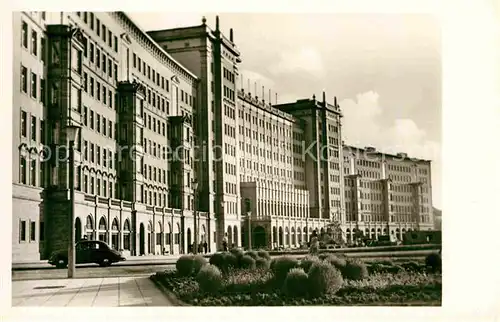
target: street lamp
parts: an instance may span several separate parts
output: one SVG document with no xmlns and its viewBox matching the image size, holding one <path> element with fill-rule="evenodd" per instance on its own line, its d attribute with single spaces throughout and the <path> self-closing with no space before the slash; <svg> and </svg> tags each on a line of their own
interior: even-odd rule
<svg viewBox="0 0 500 322">
<path fill-rule="evenodd" d="M 198 206 L 197 201 L 197 195 L 198 183 L 194 178 L 192 181 L 192 187 L 194 191 L 194 236 L 194 242 L 193 253 L 197 255 L 198 245 L 198 239 L 197 210 Z"/>
<path fill-rule="evenodd" d="M 75 179 L 74 172 L 75 163 L 74 158 L 74 145 L 80 130 L 80 126 L 74 125 L 68 125 L 66 128 L 66 134 L 69 141 L 69 181 L 70 199 L 71 209 L 69 217 L 69 221 L 70 237 L 68 248 L 68 278 L 73 278 L 74 274 L 76 261 L 75 254 L 75 194 L 74 183 Z"/>
</svg>

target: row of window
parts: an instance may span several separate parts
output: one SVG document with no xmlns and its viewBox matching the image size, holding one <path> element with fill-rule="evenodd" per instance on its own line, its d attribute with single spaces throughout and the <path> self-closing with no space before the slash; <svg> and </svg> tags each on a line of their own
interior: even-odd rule
<svg viewBox="0 0 500 322">
<path fill-rule="evenodd" d="M 36 116 L 32 115 L 30 117 L 30 121 L 28 121 L 28 113 L 21 109 L 21 119 L 20 130 L 22 138 L 28 138 L 28 135 L 32 141 L 44 143 L 45 139 L 44 135 L 45 126 L 45 122 L 41 119 L 38 126 L 38 120 Z M 38 133 L 37 128 L 41 129 Z M 28 129 L 28 123 L 29 125 L 29 132 Z"/>
<path fill-rule="evenodd" d="M 106 168 L 113 169 L 113 159 L 115 162 L 115 164 L 118 164 L 118 154 L 110 149 L 108 149 L 97 144 L 92 143 L 86 140 L 83 140 L 83 149 L 82 153 L 85 161 L 90 161 L 90 163 L 96 163 L 97 165 L 101 165 Z"/>
<path fill-rule="evenodd" d="M 28 70 L 26 66 L 21 65 L 21 91 L 37 101 L 37 99 L 43 104 L 45 104 L 45 81 L 42 77 L 38 77 L 35 73 L 31 71 L 28 77 Z M 38 82 L 38 78 L 41 80 Z M 29 86 L 27 85 L 30 81 Z"/>
<path fill-rule="evenodd" d="M 30 31 L 28 25 L 25 21 L 21 21 L 21 44 L 23 48 L 27 49 L 30 53 L 36 57 L 40 57 L 41 61 L 44 62 L 46 57 L 45 56 L 46 40 L 44 37 L 39 37 L 39 36 L 36 30 L 32 29 L 30 34 Z M 38 46 L 38 39 L 40 38 L 40 46 Z"/>
<path fill-rule="evenodd" d="M 26 220 L 20 220 L 19 223 L 19 242 L 35 242 L 36 240 L 36 231 L 37 225 L 36 221 Z M 39 241 L 44 241 L 44 222 L 40 222 L 39 225 Z M 28 226 L 29 228 L 29 233 L 28 230 Z"/>
<path fill-rule="evenodd" d="M 289 138 L 292 133 L 297 134 L 293 138 L 299 141 L 303 139 L 303 134 L 296 132 L 292 132 L 292 127 L 292 126 L 277 121 L 275 122 L 280 123 L 280 126 L 271 123 L 262 119 L 263 115 L 253 116 L 249 113 L 245 113 L 241 106 L 238 112 L 239 118 L 246 121 L 245 125 L 249 126 L 252 124 L 261 127 L 263 131 L 264 129 L 267 131 L 272 131 L 274 135 L 279 135 L 279 138 Z"/>
<path fill-rule="evenodd" d="M 118 54 L 118 37 L 112 33 L 110 29 L 105 26 L 107 25 L 102 24 L 98 18 L 94 16 L 94 13 L 90 12 L 77 12 L 77 16 L 81 18 L 84 22 L 89 25 L 91 30 L 95 31 L 96 35 L 102 39 L 102 41 L 108 45 L 110 49 L 112 48 Z"/>
<path fill-rule="evenodd" d="M 90 109 L 86 105 L 83 108 L 83 113 L 82 117 L 84 126 L 96 131 L 98 133 L 110 138 L 116 137 L 116 124 Z"/>
<path fill-rule="evenodd" d="M 235 81 L 235 74 L 224 67 L 223 70 L 223 77 L 232 83 L 236 82 Z"/>
<path fill-rule="evenodd" d="M 118 102 L 117 95 L 112 91 L 114 90 L 110 87 L 107 88 L 104 82 L 102 84 L 98 80 L 93 77 L 88 77 L 88 75 L 85 71 L 83 74 L 83 88 L 84 92 L 88 93 L 91 97 L 103 103 L 103 105 L 116 110 L 117 106 L 117 100 Z M 115 70 L 116 74 L 118 72 Z"/>
<path fill-rule="evenodd" d="M 20 157 L 19 170 L 20 168 L 19 177 L 19 183 L 36 187 L 43 187 L 45 179 L 45 164 L 41 161 L 34 158 L 28 159 L 26 156 L 22 155 Z M 37 173 L 40 175 L 37 178 Z"/>
</svg>

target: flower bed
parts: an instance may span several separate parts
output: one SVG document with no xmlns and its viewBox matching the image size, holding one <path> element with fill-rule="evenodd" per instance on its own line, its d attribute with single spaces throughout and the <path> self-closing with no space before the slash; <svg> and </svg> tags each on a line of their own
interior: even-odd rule
<svg viewBox="0 0 500 322">
<path fill-rule="evenodd" d="M 423 263 L 414 262 L 393 264 L 388 261 L 371 263 L 366 266 L 369 275 L 353 280 L 347 278 L 353 274 L 345 271 L 349 266 L 349 262 L 343 267 L 335 267 L 329 262 L 335 262 L 330 258 L 312 265 L 310 274 L 322 267 L 322 272 L 319 277 L 326 276 L 327 283 L 335 282 L 338 287 L 321 287 L 323 293 L 309 292 L 299 289 L 295 296 L 290 295 L 289 288 L 291 281 L 283 280 L 283 266 L 290 267 L 291 261 L 285 265 L 275 260 L 268 267 L 252 268 L 240 268 L 237 263 L 225 268 L 220 287 L 217 292 L 208 293 L 201 291 L 196 276 L 183 277 L 173 270 L 155 274 L 154 278 L 179 299 L 188 305 L 203 306 L 277 306 L 308 305 L 417 305 L 435 306 L 440 305 L 442 290 L 440 273 L 431 273 L 426 271 Z M 300 268 L 290 269 L 290 277 L 304 279 L 307 274 Z M 331 270 L 340 276 L 334 279 L 325 266 L 331 265 Z M 313 285 L 319 285 L 326 278 L 322 277 L 314 283 L 307 283 Z M 275 272 L 279 272 L 279 278 L 275 278 Z M 357 261 L 356 265 L 364 265 Z M 234 264 L 239 261 L 232 259 Z"/>
</svg>

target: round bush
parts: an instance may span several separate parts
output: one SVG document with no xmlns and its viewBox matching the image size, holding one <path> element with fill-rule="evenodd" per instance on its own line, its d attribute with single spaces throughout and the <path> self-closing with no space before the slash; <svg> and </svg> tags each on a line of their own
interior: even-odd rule
<svg viewBox="0 0 500 322">
<path fill-rule="evenodd" d="M 365 263 L 359 260 L 348 260 L 346 264 L 342 270 L 341 271 L 344 278 L 352 280 L 360 280 L 365 279 L 368 275 L 368 271 Z"/>
<path fill-rule="evenodd" d="M 426 257 L 425 262 L 426 267 L 432 272 L 436 272 L 441 271 L 442 265 L 442 259 L 440 255 L 436 253 L 431 253 Z"/>
<path fill-rule="evenodd" d="M 257 251 L 253 250 L 249 250 L 251 251 L 248 251 L 244 254 L 251 257 L 255 260 L 259 257 Z"/>
<path fill-rule="evenodd" d="M 225 264 L 228 268 L 237 268 L 238 266 L 238 258 L 233 254 L 229 252 L 225 252 L 224 254 L 224 258 Z"/>
<path fill-rule="evenodd" d="M 346 260 L 343 258 L 338 257 L 333 254 L 328 254 L 328 255 L 324 260 L 339 270 L 342 270 L 346 265 Z"/>
<path fill-rule="evenodd" d="M 322 261 L 326 259 L 330 254 L 328 253 L 320 253 L 320 254 L 316 256 Z"/>
<path fill-rule="evenodd" d="M 302 259 L 300 263 L 300 267 L 304 269 L 305 272 L 308 272 L 313 263 L 321 261 L 320 260 L 318 257 L 309 255 Z"/>
<path fill-rule="evenodd" d="M 216 266 L 212 265 L 204 265 L 200 270 L 196 277 L 198 283 L 201 291 L 209 293 L 216 293 L 221 289 L 222 285 L 222 274 L 220 270 Z"/>
<path fill-rule="evenodd" d="M 283 289 L 284 293 L 289 296 L 296 297 L 305 296 L 307 293 L 308 285 L 307 280 L 308 282 L 308 276 L 302 268 L 292 268 L 287 274 L 284 282 Z"/>
<path fill-rule="evenodd" d="M 224 254 L 219 252 L 220 253 L 216 253 L 211 256 L 210 255 L 209 263 L 212 265 L 214 265 L 220 268 L 221 267 L 224 260 Z"/>
<path fill-rule="evenodd" d="M 177 260 L 176 265 L 176 269 L 177 271 L 180 276 L 190 276 L 193 274 L 194 268 L 194 256 L 192 255 L 183 255 Z"/>
<path fill-rule="evenodd" d="M 255 259 L 248 255 L 244 255 L 240 260 L 240 267 L 246 269 L 255 269 L 256 265 L 256 263 Z"/>
<path fill-rule="evenodd" d="M 193 272 L 195 275 L 198 274 L 198 273 L 202 267 L 208 264 L 208 263 L 207 259 L 200 254 L 198 254 L 194 256 L 193 261 Z"/>
<path fill-rule="evenodd" d="M 297 259 L 291 257 L 285 256 L 276 259 L 272 267 L 272 270 L 274 274 L 276 280 L 280 283 L 282 283 L 285 279 L 289 271 L 293 268 L 297 268 L 299 263 Z"/>
<path fill-rule="evenodd" d="M 329 264 L 325 261 L 320 261 L 313 263 L 308 273 L 308 279 L 307 283 L 309 290 L 310 295 L 317 297 L 326 294 L 333 294 L 338 291 L 341 287 L 343 283 L 343 279 L 341 274 L 336 268 Z"/>
<path fill-rule="evenodd" d="M 262 258 L 263 258 L 269 261 L 270 259 L 271 261 L 271 257 L 269 253 L 265 250 L 260 250 L 257 252 L 259 257 Z"/>
<path fill-rule="evenodd" d="M 256 268 L 270 269 L 270 263 L 271 261 L 264 258 L 259 257 L 256 261 L 255 259 L 255 264 Z"/>
<path fill-rule="evenodd" d="M 230 253 L 234 255 L 237 259 L 241 258 L 244 254 L 244 251 L 242 249 L 238 248 L 232 248 L 230 251 Z"/>
<path fill-rule="evenodd" d="M 421 270 L 421 266 L 419 263 L 412 261 L 408 262 L 406 262 L 401 264 L 401 265 L 406 271 L 413 272 L 420 272 Z"/>
</svg>

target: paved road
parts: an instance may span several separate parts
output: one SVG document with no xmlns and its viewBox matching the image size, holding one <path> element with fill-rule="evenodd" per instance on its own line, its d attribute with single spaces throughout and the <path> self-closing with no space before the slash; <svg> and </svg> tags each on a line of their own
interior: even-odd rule
<svg viewBox="0 0 500 322">
<path fill-rule="evenodd" d="M 114 266 L 104 267 L 86 265 L 85 267 L 77 266 L 75 273 L 75 278 L 83 278 L 114 277 L 149 276 L 157 272 L 176 268 L 174 265 L 155 265 L 133 266 Z M 12 271 L 12 281 L 31 280 L 54 279 L 62 279 L 67 277 L 67 269 L 57 269 L 42 269 L 32 270 Z"/>
</svg>

